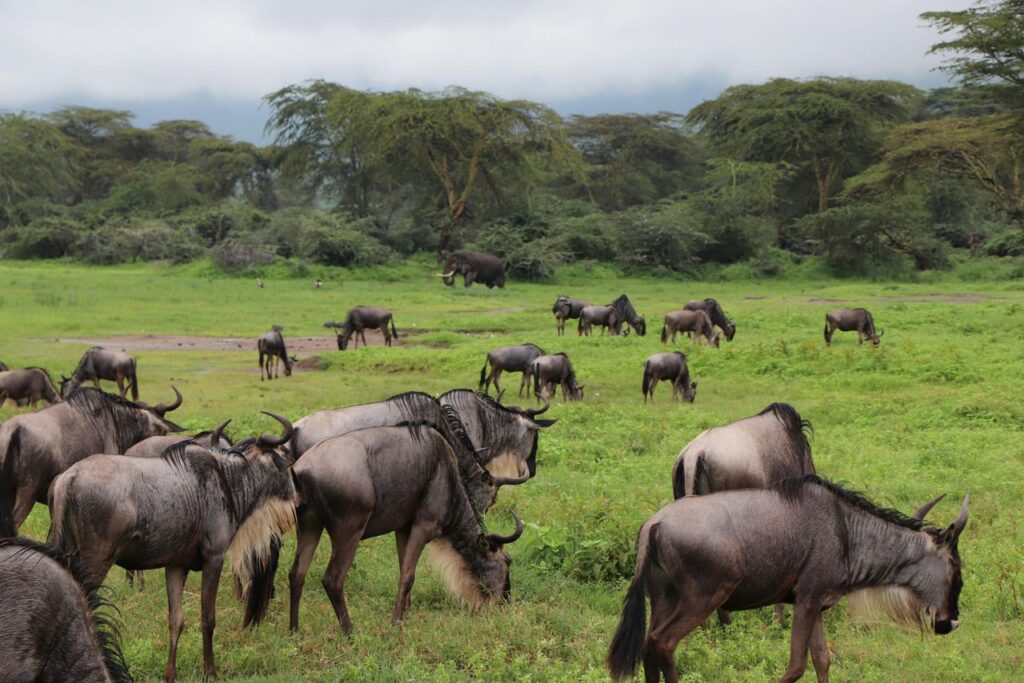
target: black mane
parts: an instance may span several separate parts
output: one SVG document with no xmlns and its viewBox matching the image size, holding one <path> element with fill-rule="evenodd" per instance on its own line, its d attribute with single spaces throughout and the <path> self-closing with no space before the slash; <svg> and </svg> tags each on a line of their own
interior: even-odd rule
<svg viewBox="0 0 1024 683">
<path fill-rule="evenodd" d="M 640 317 L 634 308 L 626 294 L 623 294 L 610 304 L 620 315 L 626 322 L 632 323 Z"/>
<path fill-rule="evenodd" d="M 108 393 L 96 388 L 86 387 L 78 387 L 65 399 L 66 403 L 92 422 L 101 433 L 109 429 L 113 429 L 118 450 L 122 453 L 137 442 L 150 435 L 148 423 L 143 414 L 146 409 L 142 406 L 120 396 Z M 104 428 L 96 424 L 95 419 L 97 415 L 106 415 L 111 423 L 109 427 Z"/>
<path fill-rule="evenodd" d="M 811 447 L 807 434 L 813 435 L 814 431 L 810 421 L 802 418 L 796 409 L 787 403 L 776 402 L 771 404 L 759 413 L 758 416 L 772 414 L 786 430 L 792 440 L 797 446 L 797 455 L 803 466 L 804 471 L 809 473 L 814 471 Z"/>
<path fill-rule="evenodd" d="M 799 500 L 809 486 L 818 486 L 826 489 L 849 506 L 885 521 L 914 531 L 927 530 L 937 531 L 937 528 L 894 509 L 881 507 L 872 502 L 861 493 L 852 489 L 848 489 L 837 483 L 826 480 L 813 474 L 809 474 L 801 477 L 787 478 L 776 483 L 772 486 L 785 500 L 792 501 Z"/>
</svg>

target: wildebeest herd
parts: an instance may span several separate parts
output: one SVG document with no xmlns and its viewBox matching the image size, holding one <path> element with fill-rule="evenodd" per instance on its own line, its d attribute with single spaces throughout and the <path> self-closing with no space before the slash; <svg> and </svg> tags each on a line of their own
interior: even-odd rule
<svg viewBox="0 0 1024 683">
<path fill-rule="evenodd" d="M 23 406 L 46 400 L 47 408 L 10 418 L 0 426 L 0 629 L 0 679 L 7 681 L 131 681 L 111 618 L 96 590 L 116 564 L 140 579 L 144 570 L 164 568 L 170 633 L 165 678 L 175 680 L 185 580 L 189 571 L 200 571 L 203 674 L 213 677 L 217 594 L 225 559 L 229 559 L 246 625 L 259 624 L 270 608 L 283 536 L 295 529 L 298 544 L 289 574 L 289 628 L 299 630 L 299 608 L 307 572 L 325 530 L 332 550 L 322 582 L 343 633 L 353 632 L 345 585 L 361 540 L 394 533 L 400 575 L 391 618 L 397 623 L 407 615 L 418 560 L 426 548 L 452 594 L 476 609 L 509 597 L 512 590 L 510 545 L 521 537 L 525 526 L 514 511 L 512 534 L 488 532 L 482 521 L 504 486 L 519 486 L 537 476 L 540 433 L 556 422 L 542 417 L 559 388 L 564 400 L 583 400 L 585 392 L 569 356 L 526 344 L 492 349 L 479 373 L 479 391 L 458 388 L 436 396 L 412 390 L 378 402 L 319 410 L 295 421 L 267 411 L 280 431 L 231 440 L 226 423 L 191 436 L 167 417 L 184 402 L 176 388 L 173 402 L 153 405 L 140 401 L 136 360 L 124 353 L 92 348 L 58 390 L 42 368 L 0 371 L 0 398 Z M 629 677 L 642 663 L 647 681 L 677 681 L 674 653 L 679 641 L 717 610 L 719 622 L 729 624 L 729 612 L 774 605 L 780 626 L 785 623 L 783 604 L 793 605 L 790 662 L 780 681 L 800 679 L 810 656 L 819 680 L 828 680 L 829 654 L 821 614 L 849 594 L 851 604 L 883 609 L 896 620 L 945 634 L 957 628 L 961 582 L 958 542 L 968 517 L 968 499 L 947 529 L 929 525 L 924 518 L 939 498 L 924 504 L 912 515 L 876 506 L 861 494 L 817 476 L 811 454 L 810 425 L 790 404 L 773 403 L 756 415 L 704 431 L 682 449 L 665 479 L 676 499 L 642 524 L 637 541 L 636 569 L 606 660 L 613 679 Z M 553 306 L 558 337 L 573 318 L 581 336 L 597 325 L 612 335 L 646 334 L 646 322 L 624 294 L 603 307 L 560 295 Z M 714 346 L 735 339 L 736 326 L 716 300 L 704 298 L 666 315 L 660 341 L 686 331 Z M 697 387 L 682 351 L 651 354 L 643 364 L 643 401 L 652 400 L 658 381 L 670 382 L 673 396 L 692 403 Z M 339 351 L 378 328 L 387 344 L 399 337 L 390 311 L 359 305 L 337 324 Z M 492 262 L 459 252 L 446 265 L 442 276 L 503 287 Z M 261 380 L 293 367 L 279 326 L 257 340 Z M 825 341 L 838 329 L 879 344 L 871 314 L 862 308 L 828 312 Z M 51 526 L 46 544 L 16 536 L 36 502 L 50 506 Z M 518 395 L 533 393 L 541 407 L 505 406 L 500 380 L 504 372 L 522 372 Z M 119 396 L 80 384 L 116 381 Z"/>
</svg>

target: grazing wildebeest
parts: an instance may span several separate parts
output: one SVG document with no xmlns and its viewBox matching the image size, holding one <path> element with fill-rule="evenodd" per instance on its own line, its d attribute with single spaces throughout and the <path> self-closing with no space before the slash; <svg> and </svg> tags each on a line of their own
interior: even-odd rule
<svg viewBox="0 0 1024 683">
<path fill-rule="evenodd" d="M 719 304 L 715 299 L 711 298 L 691 301 L 684 306 L 684 310 L 696 311 L 700 310 L 707 313 L 713 325 L 718 326 L 723 332 L 727 341 L 732 341 L 736 331 L 736 327 L 733 321 L 728 318 Z"/>
<path fill-rule="evenodd" d="M 530 372 L 534 379 L 534 392 L 536 396 L 552 398 L 556 391 L 556 387 L 560 386 L 562 390 L 563 400 L 579 401 L 583 399 L 584 391 L 584 386 L 577 384 L 577 379 L 571 363 L 567 355 L 563 351 L 556 354 L 541 356 L 534 360 Z"/>
<path fill-rule="evenodd" d="M 360 429 L 424 420 L 443 426 L 443 405 L 454 408 L 480 459 L 481 464 L 494 476 L 520 477 L 528 474 L 532 477 L 536 472 L 536 457 L 540 430 L 552 425 L 556 421 L 538 418 L 547 408 L 521 410 L 500 404 L 490 398 L 467 389 L 458 389 L 447 392 L 436 399 L 422 392 L 406 392 L 383 401 L 315 412 L 297 421 L 295 435 L 290 447 L 292 457 L 296 459 L 321 440 Z"/>
<path fill-rule="evenodd" d="M 14 518 L 17 529 L 23 523 L 35 502 L 46 503 L 48 489 L 53 479 L 78 461 L 96 453 L 122 453 L 136 443 L 151 436 L 181 431 L 181 427 L 166 419 L 164 415 L 181 405 L 181 394 L 175 389 L 176 401 L 169 405 L 148 406 L 142 403 L 135 403 L 97 389 L 80 387 L 62 402 L 33 413 L 17 415 L 0 426 L 0 451 L 5 459 L 20 447 L 20 454 L 14 470 L 16 493 Z M 14 439 L 16 432 L 21 438 Z"/>
<path fill-rule="evenodd" d="M 592 305 L 587 302 L 581 300 L 559 295 L 557 298 L 552 310 L 556 320 L 556 329 L 559 336 L 564 335 L 565 324 L 565 320 L 570 319 L 578 319 L 583 308 Z"/>
<path fill-rule="evenodd" d="M 9 399 L 20 405 L 29 405 L 34 406 L 40 400 L 45 400 L 49 406 L 59 402 L 61 398 L 48 373 L 44 369 L 36 367 L 31 367 L 20 370 L 14 370 L 0 371 L 0 405 Z"/>
<path fill-rule="evenodd" d="M 89 349 L 84 353 L 71 377 L 61 375 L 60 394 L 65 398 L 85 381 L 92 381 L 95 387 L 99 388 L 101 380 L 108 380 L 117 382 L 120 396 L 125 397 L 130 387 L 133 402 L 138 400 L 139 392 L 135 359 L 123 351 L 111 351 L 98 346 Z"/>
<path fill-rule="evenodd" d="M 321 441 L 303 455 L 293 468 L 302 503 L 299 509 L 296 558 L 290 575 L 291 597 L 291 629 L 298 629 L 299 603 L 306 573 L 324 528 L 331 539 L 332 553 L 322 581 L 344 633 L 351 634 L 352 626 L 344 595 L 344 583 L 361 540 L 394 532 L 399 555 L 400 579 L 392 620 L 399 622 L 408 606 L 417 562 L 425 545 L 433 540 L 431 556 L 440 567 L 451 591 L 477 609 L 498 597 L 507 597 L 510 589 L 509 572 L 510 559 L 503 546 L 518 539 L 524 527 L 516 516 L 517 532 L 508 537 L 485 533 L 481 516 L 470 500 L 449 441 L 439 432 L 425 425 L 368 428 Z"/>
<path fill-rule="evenodd" d="M 292 427 L 285 418 L 268 413 L 284 425 L 283 437 L 267 435 L 241 442 L 228 452 L 213 450 L 189 442 L 173 446 L 160 458 L 136 458 L 120 455 L 94 455 L 77 463 L 54 481 L 51 494 L 51 540 L 60 549 L 77 554 L 85 579 L 98 584 L 115 563 L 129 570 L 165 568 L 170 636 L 165 679 L 175 680 L 177 643 L 183 626 L 182 595 L 188 571 L 202 571 L 201 618 L 204 676 L 215 677 L 213 639 L 216 617 L 216 598 L 225 555 L 230 556 L 234 575 L 246 589 L 245 626 L 261 622 L 272 590 L 270 567 L 276 564 L 280 537 L 293 527 L 296 492 L 288 462 L 274 450 L 290 438 Z"/>
<path fill-rule="evenodd" d="M 678 395 L 682 401 L 693 402 L 695 398 L 697 385 L 696 381 L 691 382 L 685 355 L 681 351 L 657 353 L 646 358 L 642 386 L 645 404 L 649 398 L 653 402 L 655 388 L 660 380 L 670 381 L 672 385 L 672 399 Z"/>
<path fill-rule="evenodd" d="M 283 361 L 285 368 L 285 375 L 290 377 L 292 369 L 292 363 L 296 360 L 288 356 L 285 343 L 282 335 L 283 327 L 274 324 L 271 331 L 260 336 L 257 341 L 257 345 L 259 356 L 259 365 L 261 369 L 261 381 L 264 381 L 264 373 L 267 380 L 278 377 L 279 364 Z M 271 375 L 273 367 L 273 378 Z"/>
<path fill-rule="evenodd" d="M 947 634 L 958 626 L 958 599 L 962 585 L 958 539 L 968 519 L 968 498 L 964 499 L 958 518 L 945 530 L 924 524 L 922 519 L 937 499 L 921 507 L 912 519 L 895 510 L 880 509 L 861 495 L 812 475 L 784 480 L 765 490 L 750 489 L 681 498 L 661 509 L 642 526 L 637 543 L 637 567 L 625 601 L 621 620 L 610 646 L 607 663 L 615 681 L 632 675 L 642 658 L 647 681 L 678 681 L 673 654 L 679 642 L 718 608 L 735 611 L 758 608 L 780 601 L 794 604 L 790 662 L 779 682 L 790 683 L 803 676 L 809 650 L 819 681 L 828 681 L 829 654 L 821 614 L 845 595 L 860 592 L 859 600 L 878 602 L 895 619 L 924 628 L 929 623 L 936 634 Z M 645 629 L 647 595 L 651 603 L 651 628 Z"/>
<path fill-rule="evenodd" d="M 479 388 L 487 394 L 492 381 L 499 394 L 502 390 L 499 384 L 500 375 L 504 372 L 521 372 L 522 376 L 518 395 L 522 396 L 523 387 L 529 387 L 530 379 L 530 367 L 534 359 L 544 354 L 544 351 L 534 344 L 527 344 L 499 347 L 489 352 L 481 369 Z M 486 372 L 490 365 L 490 373 Z"/>
<path fill-rule="evenodd" d="M 640 337 L 645 336 L 646 332 L 646 325 L 645 318 L 637 313 L 626 294 L 623 294 L 609 305 L 614 307 L 619 315 L 619 319 L 627 323 Z"/>
<path fill-rule="evenodd" d="M 714 331 L 710 317 L 703 311 L 682 310 L 666 313 L 661 338 L 662 343 L 668 343 L 670 333 L 673 344 L 679 332 L 695 332 L 695 340 L 703 336 L 709 345 L 720 346 L 720 335 Z"/>
<path fill-rule="evenodd" d="M 450 286 L 454 285 L 454 275 L 461 274 L 464 278 L 464 286 L 469 287 L 475 282 L 480 282 L 490 288 L 496 287 L 503 288 L 505 284 L 505 271 L 503 262 L 498 257 L 485 253 L 463 252 L 451 253 L 443 268 L 443 272 L 437 276 L 442 278 L 445 285 Z"/>
<path fill-rule="evenodd" d="M 873 318 L 870 312 L 863 308 L 854 308 L 852 309 L 837 309 L 826 314 L 826 322 L 824 330 L 824 337 L 827 345 L 831 344 L 832 336 L 837 328 L 841 331 L 857 331 L 859 344 L 866 339 L 870 340 L 874 345 L 878 345 L 884 330 L 876 334 Z"/>
<path fill-rule="evenodd" d="M 603 336 L 607 330 L 613 335 L 619 335 L 621 331 L 622 319 L 616 308 L 610 304 L 606 306 L 587 306 L 581 309 L 577 328 L 579 336 L 591 336 L 591 325 L 599 325 Z"/>
<path fill-rule="evenodd" d="M 356 338 L 353 348 L 358 348 L 358 341 L 361 337 L 365 348 L 367 344 L 365 336 L 365 329 L 379 329 L 382 333 L 386 347 L 392 345 L 391 338 L 398 338 L 391 311 L 381 308 L 362 306 L 357 306 L 348 312 L 345 319 L 342 323 L 334 322 L 325 322 L 324 326 L 340 330 L 337 334 L 337 344 L 339 350 L 346 350 L 350 339 Z M 387 328 L 390 323 L 390 332 Z"/>
<path fill-rule="evenodd" d="M 677 457 L 673 467 L 672 482 L 674 497 L 703 495 L 719 491 L 753 488 L 766 488 L 783 479 L 816 473 L 807 436 L 812 429 L 810 422 L 803 419 L 793 407 L 784 403 L 773 403 L 758 414 L 726 425 L 705 430 L 686 445 Z M 781 626 L 785 623 L 782 605 L 776 604 L 776 617 Z M 727 624 L 731 621 L 727 612 L 719 610 L 720 623 Z"/>
</svg>

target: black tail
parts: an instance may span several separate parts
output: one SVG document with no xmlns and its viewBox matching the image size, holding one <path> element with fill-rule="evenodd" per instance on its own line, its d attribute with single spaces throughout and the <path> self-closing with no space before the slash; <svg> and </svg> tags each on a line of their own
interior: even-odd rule
<svg viewBox="0 0 1024 683">
<path fill-rule="evenodd" d="M 645 402 L 646 401 L 648 394 L 650 386 L 650 374 L 648 369 L 648 365 L 649 364 L 645 363 L 645 369 L 642 384 L 642 390 Z"/>
<path fill-rule="evenodd" d="M 656 527 L 649 527 L 646 540 L 643 536 L 644 529 L 641 530 L 641 536 L 638 540 L 637 567 L 635 575 L 626 596 L 620 621 L 609 648 L 606 662 L 613 680 L 620 680 L 632 676 L 641 661 L 646 633 L 646 604 L 648 575 L 654 550 L 651 542 Z"/>
<path fill-rule="evenodd" d="M 488 366 L 488 358 L 485 358 L 484 364 L 480 372 L 480 379 L 479 383 L 478 388 L 482 390 L 484 386 L 486 379 L 486 373 Z"/>
<path fill-rule="evenodd" d="M 130 384 L 132 399 L 135 402 L 137 402 L 139 397 L 139 390 L 137 376 L 137 372 L 136 363 L 133 358 L 132 364 L 131 385 Z"/>
<path fill-rule="evenodd" d="M 828 344 L 829 340 L 829 335 L 828 337 L 829 329 L 829 325 L 827 319 L 824 328 L 824 339 Z"/>
<path fill-rule="evenodd" d="M 20 448 L 20 426 L 14 430 L 10 436 L 2 467 L 0 467 L 0 538 L 14 537 L 17 533 L 14 522 L 14 507 L 16 496 L 16 487 L 14 477 L 15 464 Z"/>
<path fill-rule="evenodd" d="M 695 466 L 693 491 L 694 495 L 705 495 L 713 491 L 711 477 L 705 459 L 703 452 L 697 459 Z"/>
<path fill-rule="evenodd" d="M 390 324 L 391 328 L 392 336 L 395 340 L 399 338 L 392 316 L 392 318 L 390 318 Z"/>
<path fill-rule="evenodd" d="M 680 456 L 677 467 L 673 470 L 673 479 L 672 483 L 673 489 L 673 495 L 675 499 L 678 499 L 685 496 L 685 456 Z"/>
<path fill-rule="evenodd" d="M 667 327 L 668 326 L 663 325 L 663 328 L 661 332 L 661 338 L 660 338 L 662 343 L 667 343 L 668 338 Z"/>
<path fill-rule="evenodd" d="M 252 566 L 252 576 L 245 595 L 246 602 L 243 626 L 255 626 L 261 623 L 264 617 L 274 589 L 274 579 L 278 567 L 281 543 L 280 538 L 275 536 L 272 541 L 269 557 L 262 562 L 254 552 L 250 557 L 250 562 Z"/>
</svg>

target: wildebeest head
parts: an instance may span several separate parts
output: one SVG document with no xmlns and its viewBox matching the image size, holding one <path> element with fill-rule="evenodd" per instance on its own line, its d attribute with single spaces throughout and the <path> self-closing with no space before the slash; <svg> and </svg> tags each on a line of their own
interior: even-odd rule
<svg viewBox="0 0 1024 683">
<path fill-rule="evenodd" d="M 646 336 L 646 321 L 644 317 L 640 315 L 632 324 L 636 331 L 639 336 Z"/>
<path fill-rule="evenodd" d="M 872 344 L 876 346 L 880 344 L 880 340 L 884 333 L 884 329 L 877 333 L 876 334 L 872 327 L 872 333 L 869 337 Z"/>
<path fill-rule="evenodd" d="M 165 418 L 166 413 L 173 411 L 181 406 L 183 399 L 181 393 L 172 385 L 175 396 L 175 401 L 169 404 L 162 403 L 152 406 L 140 401 L 136 404 L 143 409 L 149 423 L 150 431 L 151 435 L 164 435 L 168 433 L 179 432 L 184 431 L 184 428 Z"/>
<path fill-rule="evenodd" d="M 935 591 L 935 595 L 923 596 L 931 609 L 933 620 L 933 629 L 936 634 L 943 635 L 950 633 L 958 627 L 959 610 L 958 606 L 959 596 L 963 585 L 961 573 L 961 560 L 958 550 L 958 540 L 967 523 L 969 504 L 969 497 L 965 496 L 958 517 L 947 529 L 932 534 L 939 548 L 937 555 L 945 562 L 945 571 L 946 579 L 945 585 L 929 586 Z"/>
<path fill-rule="evenodd" d="M 694 402 L 696 394 L 697 386 L 697 381 L 690 382 L 683 387 L 683 401 L 688 402 Z"/>
<path fill-rule="evenodd" d="M 510 567 L 513 561 L 504 546 L 514 542 L 520 538 L 523 532 L 524 526 L 522 521 L 513 510 L 512 514 L 516 521 L 516 529 L 510 536 L 504 536 L 494 533 L 480 535 L 479 540 L 481 549 L 484 553 L 487 570 L 482 577 L 481 586 L 489 599 L 500 597 L 504 600 L 508 600 L 511 592 Z"/>
<path fill-rule="evenodd" d="M 735 335 L 736 331 L 736 325 L 732 321 L 728 321 L 724 328 L 726 339 L 728 341 L 732 341 Z"/>
<path fill-rule="evenodd" d="M 552 312 L 557 315 L 561 315 L 562 317 L 566 317 L 570 314 L 572 306 L 569 298 L 563 295 L 559 295 L 556 300 L 555 304 L 553 305 Z"/>
</svg>

